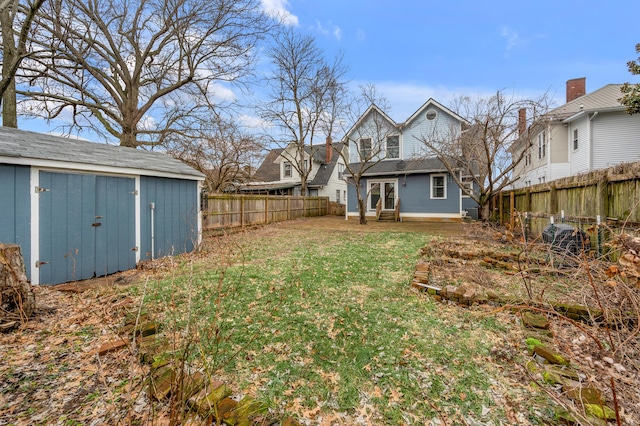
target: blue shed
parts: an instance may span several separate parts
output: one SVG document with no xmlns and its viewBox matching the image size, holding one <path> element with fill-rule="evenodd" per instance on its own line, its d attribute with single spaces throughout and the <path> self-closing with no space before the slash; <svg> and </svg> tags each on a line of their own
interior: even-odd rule
<svg viewBox="0 0 640 426">
<path fill-rule="evenodd" d="M 145 151 L 0 127 L 0 242 L 20 244 L 32 284 L 55 284 L 101 276 L 134 268 L 138 261 L 192 251 L 201 240 L 201 221 L 199 195 L 204 175 L 181 162 L 163 153 Z"/>
</svg>

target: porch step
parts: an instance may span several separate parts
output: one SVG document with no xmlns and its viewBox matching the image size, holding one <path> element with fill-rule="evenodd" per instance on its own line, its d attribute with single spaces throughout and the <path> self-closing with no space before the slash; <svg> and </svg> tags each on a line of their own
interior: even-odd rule
<svg viewBox="0 0 640 426">
<path fill-rule="evenodd" d="M 394 222 L 395 220 L 395 212 L 391 211 L 384 211 L 382 212 L 381 212 L 378 220 L 381 221 L 389 221 Z"/>
</svg>

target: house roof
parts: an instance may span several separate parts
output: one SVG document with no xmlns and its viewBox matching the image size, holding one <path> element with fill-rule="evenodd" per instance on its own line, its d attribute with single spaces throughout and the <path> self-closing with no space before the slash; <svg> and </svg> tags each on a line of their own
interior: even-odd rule
<svg viewBox="0 0 640 426">
<path fill-rule="evenodd" d="M 138 172 L 148 171 L 150 175 L 179 175 L 192 178 L 203 179 L 204 175 L 182 162 L 164 153 L 147 151 L 125 147 L 97 143 L 81 140 L 2 127 L 0 131 L 0 162 L 7 162 L 18 164 L 97 170 L 96 168 L 114 169 L 124 173 L 128 169 L 134 169 Z"/>
<path fill-rule="evenodd" d="M 420 173 L 429 173 L 446 171 L 446 168 L 438 158 L 432 157 L 430 158 L 422 158 L 406 160 L 387 160 L 381 161 L 375 164 L 364 173 L 363 176 L 382 175 L 398 175 Z M 349 168 L 353 170 L 358 170 L 360 166 L 360 163 L 352 163 Z"/>
<path fill-rule="evenodd" d="M 283 151 L 285 149 L 279 148 L 270 151 L 265 158 L 262 163 L 256 171 L 254 177 L 255 181 L 266 182 L 278 181 L 280 178 L 280 167 L 279 163 L 274 163 Z"/>
<path fill-rule="evenodd" d="M 348 138 L 351 133 L 358 127 L 362 124 L 362 123 L 372 112 L 376 112 L 379 114 L 393 126 L 397 128 L 398 126 L 393 119 L 389 117 L 386 113 L 375 104 L 371 104 L 367 109 L 345 134 L 344 138 Z"/>
<path fill-rule="evenodd" d="M 619 84 L 609 84 L 591 93 L 583 95 L 561 106 L 550 111 L 548 116 L 560 120 L 565 120 L 584 112 L 590 112 L 608 110 L 620 110 L 625 109 L 618 100 L 622 95 L 620 89 L 623 85 Z"/>
<path fill-rule="evenodd" d="M 309 186 L 313 187 L 318 186 L 323 186 L 327 185 L 332 174 L 340 157 L 340 155 L 336 152 L 341 152 L 345 145 L 342 142 L 333 144 L 334 151 L 338 151 L 333 153 L 331 161 L 325 164 L 326 160 L 326 145 L 324 145 L 317 150 L 314 154 L 314 159 L 323 165 L 319 168 L 314 177 L 309 183 Z"/>
<path fill-rule="evenodd" d="M 403 127 L 410 123 L 424 112 L 429 106 L 434 106 L 444 111 L 459 121 L 468 125 L 470 124 L 467 120 L 448 108 L 436 101 L 432 98 L 430 98 L 403 123 L 398 126 Z"/>
<path fill-rule="evenodd" d="M 319 167 L 313 179 L 307 183 L 310 187 L 319 186 L 323 186 L 327 184 L 338 161 L 340 155 L 334 152 L 331 162 L 325 164 L 326 160 L 326 144 L 311 147 L 305 145 L 305 152 L 312 157 L 314 161 L 320 163 L 323 167 Z M 258 182 L 267 183 L 280 181 L 280 165 L 276 161 L 285 149 L 279 148 L 270 151 L 256 172 L 255 179 L 256 183 L 246 187 L 253 188 Z M 344 143 L 333 143 L 334 150 L 340 151 L 344 148 Z M 292 184 L 287 187 L 295 186 Z"/>
</svg>

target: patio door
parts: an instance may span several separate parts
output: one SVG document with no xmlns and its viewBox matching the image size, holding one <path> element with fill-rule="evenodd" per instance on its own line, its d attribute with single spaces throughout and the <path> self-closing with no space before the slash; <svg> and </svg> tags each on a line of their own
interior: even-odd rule
<svg viewBox="0 0 640 426">
<path fill-rule="evenodd" d="M 369 210 L 375 210 L 379 200 L 382 200 L 382 210 L 394 210 L 396 197 L 396 186 L 397 182 L 394 180 L 388 180 L 384 181 L 370 181 L 368 190 L 369 194 Z"/>
</svg>

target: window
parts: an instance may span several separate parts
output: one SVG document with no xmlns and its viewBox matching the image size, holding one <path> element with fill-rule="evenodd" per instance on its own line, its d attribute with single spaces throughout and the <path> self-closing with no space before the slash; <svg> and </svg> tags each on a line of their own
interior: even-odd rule
<svg viewBox="0 0 640 426">
<path fill-rule="evenodd" d="M 433 120 L 437 117 L 437 113 L 436 110 L 432 109 L 428 111 L 427 110 L 426 117 L 429 121 Z"/>
<path fill-rule="evenodd" d="M 372 143 L 371 138 L 363 138 L 359 140 L 360 144 L 359 149 L 360 153 L 360 157 L 361 161 L 366 161 L 370 159 L 371 158 L 372 148 Z"/>
<path fill-rule="evenodd" d="M 287 161 L 283 163 L 283 177 L 292 177 L 292 166 L 290 162 Z"/>
<path fill-rule="evenodd" d="M 543 159 L 546 155 L 546 132 L 544 131 L 538 134 L 538 159 Z"/>
<path fill-rule="evenodd" d="M 431 199 L 446 199 L 446 182 L 445 175 L 431 175 Z"/>
<path fill-rule="evenodd" d="M 336 203 L 340 203 L 340 195 L 341 191 L 340 190 L 336 190 Z"/>
<path fill-rule="evenodd" d="M 524 165 L 527 166 L 530 164 L 530 152 L 526 151 L 524 157 Z"/>
<path fill-rule="evenodd" d="M 575 129 L 573 132 L 573 150 L 577 150 L 578 148 L 578 129 Z"/>
<path fill-rule="evenodd" d="M 344 164 L 340 163 L 338 163 L 338 179 L 342 179 L 342 178 L 345 168 Z"/>
<path fill-rule="evenodd" d="M 399 148 L 399 135 L 394 135 L 392 136 L 388 136 L 386 140 L 387 144 L 386 149 L 386 158 L 392 158 L 396 159 L 400 157 Z"/>
<path fill-rule="evenodd" d="M 469 195 L 473 190 L 474 186 L 473 185 L 473 178 L 470 176 L 463 176 L 462 179 L 462 197 L 464 198 L 468 198 L 471 196 Z"/>
<path fill-rule="evenodd" d="M 305 159 L 303 165 L 304 169 L 302 169 L 306 172 L 308 169 L 309 164 L 309 160 Z"/>
</svg>

